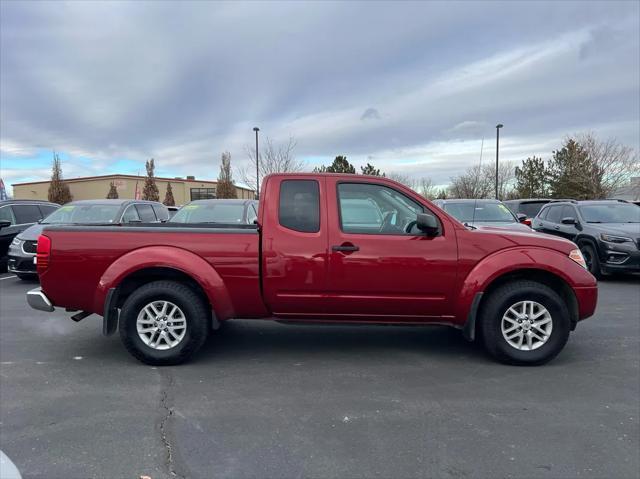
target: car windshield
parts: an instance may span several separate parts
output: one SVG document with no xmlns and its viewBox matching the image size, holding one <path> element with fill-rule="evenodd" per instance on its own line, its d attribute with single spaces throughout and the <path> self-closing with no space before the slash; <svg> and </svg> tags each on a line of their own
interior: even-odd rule
<svg viewBox="0 0 640 479">
<path fill-rule="evenodd" d="M 116 215 L 120 209 L 121 205 L 107 204 L 89 204 L 87 205 L 64 205 L 48 216 L 40 223 L 45 224 L 59 224 L 82 223 L 113 223 L 117 221 Z"/>
<path fill-rule="evenodd" d="M 444 203 L 444 210 L 463 223 L 484 222 L 507 223 L 515 223 L 516 221 L 513 215 L 507 207 L 500 203 L 466 202 L 464 203 Z"/>
<path fill-rule="evenodd" d="M 579 208 L 580 212 L 587 223 L 640 223 L 640 209 L 637 205 L 626 203 L 615 203 L 602 204 L 580 205 Z"/>
<path fill-rule="evenodd" d="M 215 202 L 208 203 L 194 203 L 188 204 L 181 208 L 169 221 L 173 223 L 217 223 L 232 224 L 243 223 L 244 219 L 244 204 L 235 204 Z"/>
</svg>

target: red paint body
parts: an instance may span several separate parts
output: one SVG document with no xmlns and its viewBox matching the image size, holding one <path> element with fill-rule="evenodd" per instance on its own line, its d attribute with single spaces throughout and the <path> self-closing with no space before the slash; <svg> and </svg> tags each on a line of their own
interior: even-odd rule
<svg viewBox="0 0 640 479">
<path fill-rule="evenodd" d="M 102 314 L 108 290 L 119 286 L 129 275 L 148 268 L 161 267 L 175 269 L 188 275 L 203 288 L 219 321 L 234 318 L 281 318 L 301 320 L 421 323 L 443 323 L 461 327 L 466 322 L 475 294 L 486 290 L 503 275 L 523 270 L 525 274 L 537 270 L 552 274 L 567 284 L 576 296 L 579 320 L 594 314 L 597 297 L 597 285 L 592 275 L 568 257 L 575 245 L 569 241 L 533 232 L 517 232 L 491 228 L 470 230 L 414 192 L 391 180 L 361 175 L 269 175 L 263 182 L 259 215 L 260 233 L 180 228 L 170 230 L 159 225 L 157 232 L 134 227 L 73 229 L 56 228 L 43 232 L 52 242 L 47 268 L 40 268 L 40 280 L 45 293 L 56 306 Z M 338 214 L 337 183 L 345 180 L 387 185 L 421 204 L 440 220 L 442 231 L 440 236 L 411 235 L 347 234 L 341 231 Z M 284 179 L 314 179 L 319 181 L 321 209 L 320 232 L 302 234 L 279 225 L 278 216 L 280 183 Z M 360 249 L 354 252 L 332 252 L 331 245 L 356 244 Z"/>
</svg>

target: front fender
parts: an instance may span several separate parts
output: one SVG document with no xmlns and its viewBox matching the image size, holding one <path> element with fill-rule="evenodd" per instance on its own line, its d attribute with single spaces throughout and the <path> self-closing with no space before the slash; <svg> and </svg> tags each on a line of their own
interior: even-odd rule
<svg viewBox="0 0 640 479">
<path fill-rule="evenodd" d="M 594 288 L 597 284 L 595 278 L 587 271 L 564 254 L 554 250 L 544 248 L 527 246 L 528 247 L 517 247 L 499 251 L 480 260 L 462 282 L 455 312 L 456 322 L 464 325 L 472 308 L 473 299 L 476 293 L 484 292 L 492 282 L 501 276 L 520 270 L 531 269 L 544 271 L 555 275 L 563 280 L 575 291 L 584 288 Z"/>
<path fill-rule="evenodd" d="M 228 290 L 221 277 L 212 265 L 199 256 L 191 252 L 180 248 L 169 246 L 152 246 L 134 250 L 125 254 L 112 263 L 103 274 L 99 281 L 94 299 L 94 311 L 102 313 L 109 288 L 116 288 L 128 275 L 147 268 L 162 267 L 170 268 L 181 271 L 195 280 L 205 292 L 218 319 L 227 319 L 234 316 L 234 311 Z"/>
</svg>

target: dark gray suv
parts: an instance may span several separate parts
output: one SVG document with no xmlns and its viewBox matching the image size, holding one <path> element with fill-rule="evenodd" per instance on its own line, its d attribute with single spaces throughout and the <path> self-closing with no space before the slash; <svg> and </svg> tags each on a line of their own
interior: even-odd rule
<svg viewBox="0 0 640 479">
<path fill-rule="evenodd" d="M 582 252 L 590 272 L 599 279 L 605 273 L 624 272 L 640 272 L 640 206 L 620 200 L 596 200 L 592 201 L 570 201 L 547 203 L 534 219 L 532 226 L 534 230 L 566 238 L 576 243 Z"/>
</svg>

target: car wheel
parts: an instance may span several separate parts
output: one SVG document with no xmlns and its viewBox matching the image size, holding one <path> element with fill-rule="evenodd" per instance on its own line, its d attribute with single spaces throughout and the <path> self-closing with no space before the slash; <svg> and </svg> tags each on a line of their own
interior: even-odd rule
<svg viewBox="0 0 640 479">
<path fill-rule="evenodd" d="M 567 307 L 558 294 L 546 285 L 531 281 L 519 280 L 504 285 L 492 292 L 481 307 L 481 331 L 485 348 L 492 356 L 505 363 L 524 365 L 541 365 L 553 359 L 564 347 L 568 339 L 571 325 Z"/>
<path fill-rule="evenodd" d="M 30 274 L 20 273 L 16 273 L 16 275 L 20 280 L 27 281 L 37 281 L 38 279 L 38 275 L 36 274 Z"/>
<path fill-rule="evenodd" d="M 602 271 L 599 257 L 594 247 L 590 244 L 583 244 L 580 248 L 586 263 L 589 271 L 592 275 L 598 279 L 601 279 L 603 275 Z"/>
<path fill-rule="evenodd" d="M 122 307 L 119 322 L 120 337 L 127 350 L 135 357 L 145 363 L 153 365 L 172 365 L 179 364 L 189 359 L 205 342 L 208 334 L 209 312 L 207 306 L 200 296 L 183 284 L 171 281 L 156 281 L 140 287 L 129 296 Z"/>
</svg>

